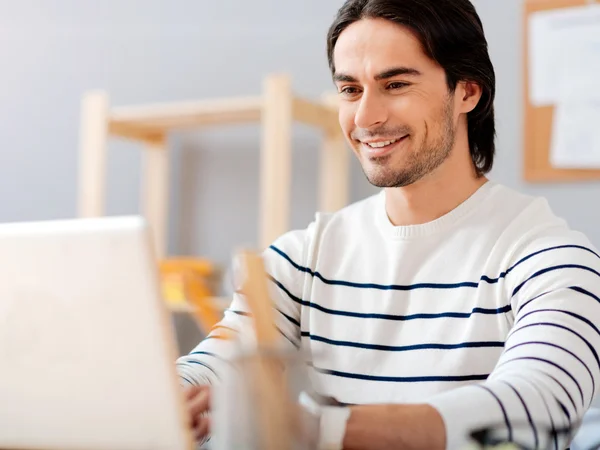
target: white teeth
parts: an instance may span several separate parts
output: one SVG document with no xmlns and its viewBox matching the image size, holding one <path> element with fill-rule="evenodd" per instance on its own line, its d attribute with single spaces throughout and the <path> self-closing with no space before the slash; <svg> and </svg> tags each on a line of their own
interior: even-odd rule
<svg viewBox="0 0 600 450">
<path fill-rule="evenodd" d="M 381 148 L 392 144 L 398 141 L 400 139 L 395 139 L 397 140 L 386 141 L 384 142 L 370 143 L 366 144 L 373 148 Z"/>
</svg>

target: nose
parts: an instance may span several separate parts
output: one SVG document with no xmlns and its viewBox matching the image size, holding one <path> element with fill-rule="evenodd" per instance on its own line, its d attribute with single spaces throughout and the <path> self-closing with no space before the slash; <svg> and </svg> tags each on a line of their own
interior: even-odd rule
<svg viewBox="0 0 600 450">
<path fill-rule="evenodd" d="M 361 97 L 358 107 L 356 111 L 354 120 L 355 124 L 358 128 L 367 129 L 380 125 L 386 122 L 388 118 L 388 113 L 387 108 L 384 102 L 380 97 L 373 93 L 368 93 L 366 90 Z"/>
</svg>

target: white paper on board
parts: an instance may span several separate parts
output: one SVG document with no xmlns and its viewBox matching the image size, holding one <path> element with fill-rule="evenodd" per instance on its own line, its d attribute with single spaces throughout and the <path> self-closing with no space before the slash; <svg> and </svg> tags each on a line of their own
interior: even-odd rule
<svg viewBox="0 0 600 450">
<path fill-rule="evenodd" d="M 551 165 L 557 168 L 588 169 L 600 169 L 600 102 L 576 103 L 560 103 L 555 109 L 553 131 L 550 154 Z"/>
<path fill-rule="evenodd" d="M 529 80 L 530 102 L 537 107 L 554 105 L 559 101 L 560 91 L 559 87 L 563 82 L 563 68 L 573 61 L 574 56 L 584 57 L 588 52 L 580 51 L 583 42 L 589 47 L 600 46 L 600 4 L 537 12 L 530 15 L 529 22 Z M 600 74 L 589 66 L 588 71 L 600 79 Z M 600 64 L 598 60 L 592 61 L 588 59 L 583 61 L 589 64 Z"/>
<path fill-rule="evenodd" d="M 597 25 L 585 25 L 569 31 L 570 48 L 568 53 L 561 56 L 562 65 L 557 69 L 556 94 L 550 153 L 550 161 L 553 166 L 559 168 L 588 169 L 600 169 L 600 20 Z"/>
</svg>

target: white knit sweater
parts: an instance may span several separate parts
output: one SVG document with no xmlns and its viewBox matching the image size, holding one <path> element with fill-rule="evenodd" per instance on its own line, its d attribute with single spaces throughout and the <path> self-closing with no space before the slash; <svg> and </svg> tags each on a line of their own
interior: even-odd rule
<svg viewBox="0 0 600 450">
<path fill-rule="evenodd" d="M 436 407 L 445 421 L 449 449 L 461 449 L 470 430 L 496 424 L 529 444 L 543 439 L 543 427 L 561 427 L 581 419 L 600 386 L 600 256 L 583 234 L 573 231 L 551 212 L 546 200 L 526 196 L 490 181 L 457 208 L 435 221 L 423 225 L 393 226 L 385 212 L 385 191 L 333 214 L 319 214 L 307 229 L 286 233 L 264 252 L 265 263 L 272 280 L 272 295 L 277 306 L 280 332 L 289 345 L 300 346 L 313 358 L 310 371 L 321 393 L 348 404 L 399 403 L 427 402 Z M 218 326 L 194 351 L 178 360 L 178 370 L 184 383 L 215 383 L 231 351 L 230 342 L 210 337 L 219 332 Z M 239 330 L 251 322 L 243 298 L 236 297 L 219 326 Z"/>
</svg>

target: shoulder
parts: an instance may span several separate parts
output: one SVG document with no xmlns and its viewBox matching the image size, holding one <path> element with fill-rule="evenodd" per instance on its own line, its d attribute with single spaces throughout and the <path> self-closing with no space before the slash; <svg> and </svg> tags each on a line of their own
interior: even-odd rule
<svg viewBox="0 0 600 450">
<path fill-rule="evenodd" d="M 532 249 L 540 249 L 545 246 L 557 245 L 570 243 L 592 246 L 587 237 L 582 233 L 570 227 L 569 223 L 562 217 L 555 214 L 546 198 L 522 193 L 500 184 L 495 184 L 492 190 L 487 207 L 490 218 L 503 223 L 500 240 L 505 247 L 510 250 L 514 257 L 522 256 L 522 253 Z"/>
<path fill-rule="evenodd" d="M 381 192 L 353 203 L 335 212 L 317 212 L 311 222 L 304 228 L 292 230 L 284 234 L 274 241 L 264 253 L 270 257 L 282 258 L 299 266 L 311 266 L 309 258 L 319 248 L 322 241 L 332 236 L 339 238 L 349 237 L 360 231 L 360 227 L 364 227 L 375 222 L 375 215 L 382 200 Z"/>
<path fill-rule="evenodd" d="M 489 196 L 488 206 L 493 210 L 489 211 L 496 217 L 505 221 L 507 230 L 518 235 L 534 227 L 546 227 L 564 223 L 564 220 L 554 214 L 551 209 L 547 200 L 543 197 L 526 194 L 501 184 L 494 183 Z"/>
<path fill-rule="evenodd" d="M 509 190 L 504 195 L 521 203 L 522 208 L 509 222 L 499 242 L 501 246 L 508 249 L 506 277 L 507 286 L 513 295 L 519 293 L 526 296 L 578 286 L 583 286 L 600 295 L 600 254 L 586 235 L 572 228 L 565 219 L 555 214 L 545 198 L 522 195 Z"/>
<path fill-rule="evenodd" d="M 586 235 L 570 226 L 566 219 L 557 215 L 545 198 L 519 194 L 509 190 L 511 197 L 520 200 L 523 207 L 514 217 L 507 228 L 507 233 L 513 242 L 514 258 L 524 257 L 533 252 L 544 250 L 548 253 L 547 258 L 552 258 L 552 253 L 550 249 L 561 250 L 570 249 L 583 250 L 579 247 L 585 247 L 590 254 L 598 253 Z"/>
</svg>

